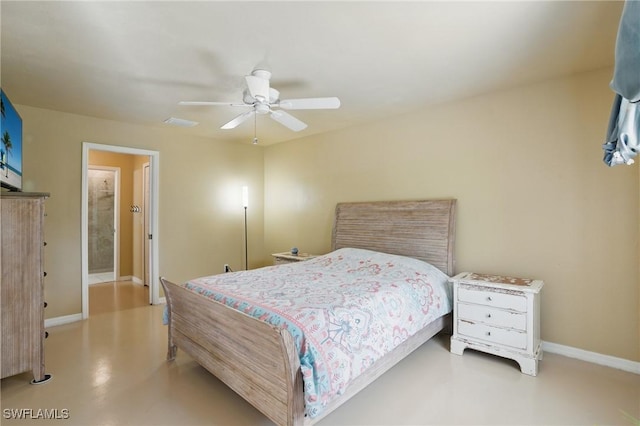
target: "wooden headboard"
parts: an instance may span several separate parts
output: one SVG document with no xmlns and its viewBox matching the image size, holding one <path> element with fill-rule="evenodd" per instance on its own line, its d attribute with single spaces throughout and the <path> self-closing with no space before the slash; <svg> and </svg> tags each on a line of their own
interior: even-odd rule
<svg viewBox="0 0 640 426">
<path fill-rule="evenodd" d="M 370 202 L 338 203 L 336 207 L 332 239 L 332 250 L 348 247 L 366 249 L 420 259 L 435 266 L 451 277 L 454 273 L 455 211 L 456 199 L 437 200 Z"/>
</svg>

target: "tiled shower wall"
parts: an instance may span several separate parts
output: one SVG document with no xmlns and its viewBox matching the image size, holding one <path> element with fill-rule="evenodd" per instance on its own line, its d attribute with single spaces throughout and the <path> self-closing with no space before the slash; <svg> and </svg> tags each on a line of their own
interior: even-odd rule
<svg viewBox="0 0 640 426">
<path fill-rule="evenodd" d="M 115 226 L 114 221 L 115 181 L 115 171 L 88 169 L 88 251 L 89 273 L 109 272 L 114 271 L 114 232 Z"/>
</svg>

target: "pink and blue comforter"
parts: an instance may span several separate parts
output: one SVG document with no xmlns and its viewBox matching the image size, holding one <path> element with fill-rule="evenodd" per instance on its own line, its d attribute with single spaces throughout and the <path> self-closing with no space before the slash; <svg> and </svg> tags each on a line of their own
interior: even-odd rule
<svg viewBox="0 0 640 426">
<path fill-rule="evenodd" d="M 345 248 L 307 261 L 194 279 L 185 284 L 186 288 L 289 331 L 294 337 L 299 354 L 304 386 L 306 414 L 311 417 L 317 416 L 334 396 L 342 394 L 351 381 L 387 353 L 434 320 L 452 311 L 451 294 L 446 275 L 430 264 L 414 259 L 359 249 Z"/>
</svg>

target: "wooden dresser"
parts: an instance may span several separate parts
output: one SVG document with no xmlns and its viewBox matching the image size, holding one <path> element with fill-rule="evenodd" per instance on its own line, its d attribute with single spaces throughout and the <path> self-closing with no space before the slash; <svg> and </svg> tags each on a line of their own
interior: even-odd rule
<svg viewBox="0 0 640 426">
<path fill-rule="evenodd" d="M 32 371 L 34 379 L 31 383 L 41 383 L 51 377 L 45 374 L 44 351 L 44 275 L 43 254 L 45 242 L 43 229 L 44 221 L 44 203 L 49 194 L 43 193 L 0 192 L 1 228 L 0 263 L 1 264 L 0 299 L 1 352 L 0 367 L 2 378 L 25 372 Z"/>
</svg>

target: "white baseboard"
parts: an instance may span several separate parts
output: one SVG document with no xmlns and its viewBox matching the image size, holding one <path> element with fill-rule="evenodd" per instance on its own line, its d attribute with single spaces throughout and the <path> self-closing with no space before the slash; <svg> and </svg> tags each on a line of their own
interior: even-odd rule
<svg viewBox="0 0 640 426">
<path fill-rule="evenodd" d="M 44 324 L 45 328 L 50 327 L 66 324 L 82 320 L 82 313 L 77 313 L 79 314 L 75 314 L 45 319 Z"/>
<path fill-rule="evenodd" d="M 115 280 L 118 281 L 131 281 L 137 284 L 142 284 L 142 280 L 135 276 L 129 275 L 127 276 L 120 276 Z M 99 282 L 97 283 L 89 283 L 89 285 L 99 284 L 103 284 Z"/>
<path fill-rule="evenodd" d="M 543 351 L 589 362 L 596 364 L 618 369 L 637 374 L 640 374 L 640 362 L 638 362 L 616 357 L 588 351 L 572 347 L 549 342 L 543 341 L 542 346 Z"/>
</svg>

